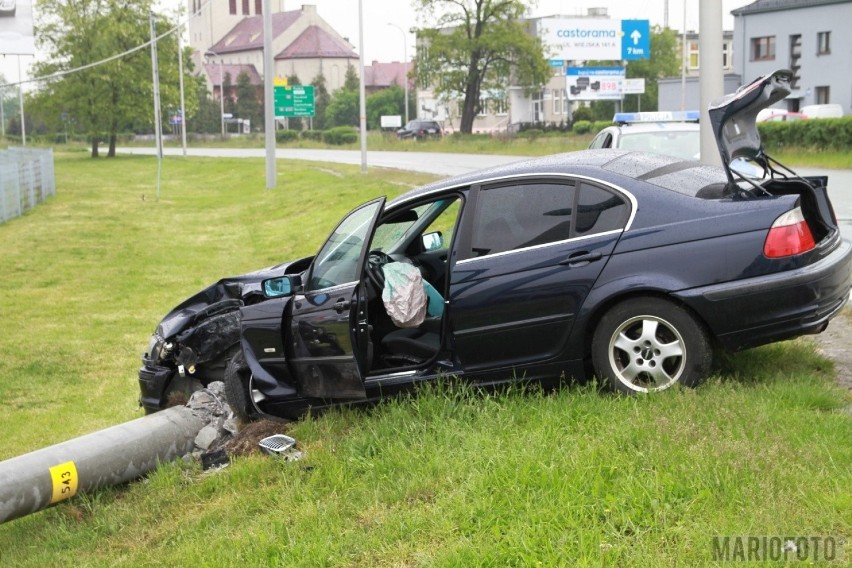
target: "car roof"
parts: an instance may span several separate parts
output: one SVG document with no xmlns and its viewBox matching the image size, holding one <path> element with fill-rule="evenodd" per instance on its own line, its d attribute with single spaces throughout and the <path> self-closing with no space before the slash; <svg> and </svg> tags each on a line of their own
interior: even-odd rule
<svg viewBox="0 0 852 568">
<path fill-rule="evenodd" d="M 625 134 L 665 131 L 696 131 L 700 130 L 700 126 L 694 122 L 655 122 L 651 123 L 632 123 L 607 127 L 613 129 L 617 129 L 620 133 Z"/>
<path fill-rule="evenodd" d="M 528 176 L 567 175 L 581 177 L 589 177 L 627 189 L 631 188 L 624 187 L 625 177 L 634 179 L 647 177 L 649 173 L 664 172 L 668 169 L 679 171 L 687 175 L 692 171 L 701 173 L 693 188 L 686 188 L 696 192 L 706 184 L 725 178 L 722 168 L 666 155 L 615 149 L 590 149 L 535 158 L 447 178 L 412 190 L 394 199 L 388 204 L 388 208 L 395 208 L 407 203 L 455 189 L 461 189 L 477 183 L 494 183 L 504 179 Z"/>
</svg>

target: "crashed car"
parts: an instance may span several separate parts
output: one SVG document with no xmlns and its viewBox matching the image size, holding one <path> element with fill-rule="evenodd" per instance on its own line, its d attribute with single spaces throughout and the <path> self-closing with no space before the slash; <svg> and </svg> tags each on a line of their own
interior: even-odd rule
<svg viewBox="0 0 852 568">
<path fill-rule="evenodd" d="M 216 283 L 183 302 L 164 318 L 151 339 L 139 375 L 142 405 L 150 412 L 166 407 L 171 399 L 214 380 L 224 379 L 230 404 L 240 416 L 298 417 L 311 408 L 373 400 L 446 375 L 484 387 L 521 380 L 559 381 L 597 376 L 619 392 L 642 393 L 698 384 L 710 371 L 716 349 L 734 351 L 822 331 L 847 302 L 852 282 L 852 245 L 841 238 L 824 177 L 801 178 L 766 155 L 754 124 L 758 111 L 787 95 L 790 73 L 779 72 L 759 79 L 709 110 L 723 163 L 723 168 L 661 155 L 620 150 L 589 150 L 535 159 L 448 179 L 409 192 L 387 204 L 382 197 L 359 206 L 342 219 L 315 255 Z M 728 166 L 739 158 L 751 160 L 768 173 L 759 180 L 742 176 Z"/>
</svg>

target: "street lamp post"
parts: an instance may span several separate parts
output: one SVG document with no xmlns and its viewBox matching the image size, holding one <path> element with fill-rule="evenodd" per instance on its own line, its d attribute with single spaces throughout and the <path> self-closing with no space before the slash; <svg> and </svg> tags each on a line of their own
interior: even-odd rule
<svg viewBox="0 0 852 568">
<path fill-rule="evenodd" d="M 223 58 L 218 54 L 209 50 L 205 52 L 205 56 L 219 57 L 219 68 L 220 90 L 220 112 L 221 134 L 222 138 L 225 139 L 225 128 L 224 105 L 224 91 Z"/>
<path fill-rule="evenodd" d="M 409 123 L 409 81 L 407 72 L 408 70 L 407 43 L 407 37 L 405 31 L 398 25 L 389 22 L 386 24 L 399 30 L 403 34 L 404 62 L 404 68 L 405 72 L 404 81 L 404 95 L 405 99 L 404 103 L 405 111 L 405 123 Z"/>
</svg>

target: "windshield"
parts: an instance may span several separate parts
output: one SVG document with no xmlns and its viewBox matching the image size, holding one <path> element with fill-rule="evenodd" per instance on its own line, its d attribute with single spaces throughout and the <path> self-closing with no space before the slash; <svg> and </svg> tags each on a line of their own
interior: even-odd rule
<svg viewBox="0 0 852 568">
<path fill-rule="evenodd" d="M 623 134 L 618 145 L 621 149 L 653 152 L 691 160 L 698 159 L 700 155 L 700 135 L 698 130 L 679 131 L 669 130 Z"/>
</svg>

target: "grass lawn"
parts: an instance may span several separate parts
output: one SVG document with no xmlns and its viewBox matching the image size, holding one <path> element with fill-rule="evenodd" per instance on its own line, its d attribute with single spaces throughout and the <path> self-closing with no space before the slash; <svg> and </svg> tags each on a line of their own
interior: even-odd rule
<svg viewBox="0 0 852 568">
<path fill-rule="evenodd" d="M 800 339 L 731 356 L 705 386 L 647 397 L 617 397 L 577 384 L 550 392 L 518 388 L 499 393 L 481 393 L 457 384 L 434 385 L 415 398 L 395 399 L 368 410 L 340 410 L 304 420 L 291 428 L 307 457 L 288 464 L 262 456 L 239 457 L 227 469 L 208 475 L 192 463 L 167 464 L 143 481 L 90 494 L 0 526 L 0 560 L 4 566 L 52 566 L 72 562 L 82 566 L 400 566 L 557 565 L 688 566 L 712 563 L 712 538 L 717 535 L 795 535 L 852 538 L 852 418 L 842 410 L 852 402 L 849 393 L 834 386 L 832 363 L 817 354 L 811 341 Z M 165 159 L 159 201 L 156 197 L 156 160 L 145 157 L 91 160 L 82 152 L 56 155 L 57 195 L 23 217 L 1 225 L 0 362 L 0 460 L 140 416 L 136 375 L 140 355 L 156 322 L 177 302 L 215 280 L 314 252 L 342 214 L 377 194 L 393 196 L 431 179 L 424 175 L 329 164 L 279 163 L 280 188 L 266 192 L 263 160 L 179 158 Z"/>
</svg>

